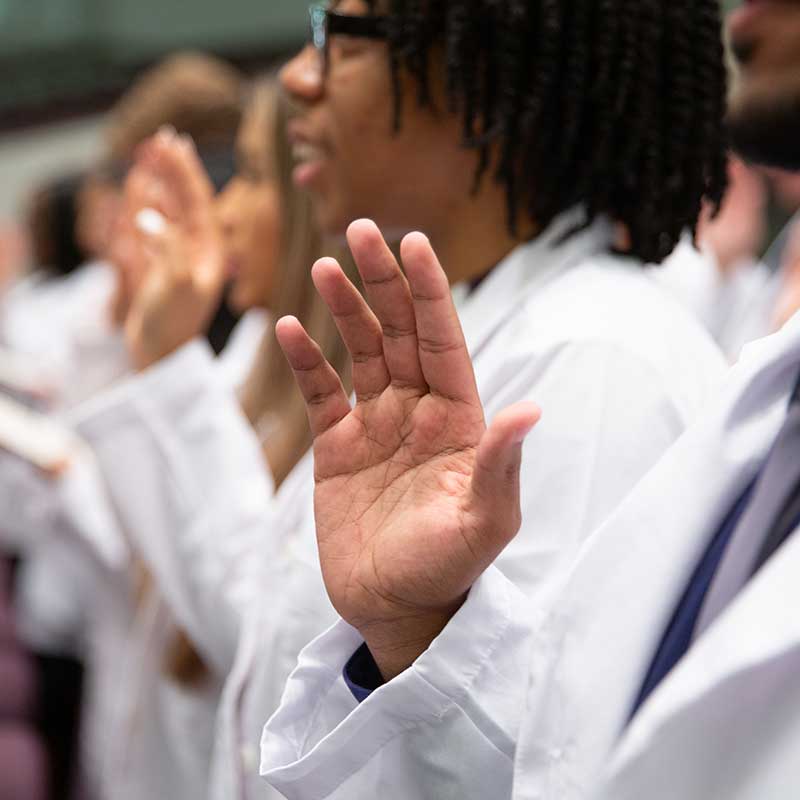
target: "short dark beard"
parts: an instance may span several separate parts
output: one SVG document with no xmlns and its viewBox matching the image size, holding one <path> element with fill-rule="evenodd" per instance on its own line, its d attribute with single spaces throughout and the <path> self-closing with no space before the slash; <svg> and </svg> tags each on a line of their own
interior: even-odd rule
<svg viewBox="0 0 800 800">
<path fill-rule="evenodd" d="M 800 171 L 800 94 L 779 98 L 765 98 L 763 102 L 748 102 L 730 112 L 727 122 L 730 141 L 735 150 L 747 161 L 758 164 L 793 171 Z"/>
</svg>

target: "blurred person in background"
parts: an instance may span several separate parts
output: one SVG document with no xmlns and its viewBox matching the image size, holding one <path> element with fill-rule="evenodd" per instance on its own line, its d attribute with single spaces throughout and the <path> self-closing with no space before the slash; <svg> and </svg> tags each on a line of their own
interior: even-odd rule
<svg viewBox="0 0 800 800">
<path fill-rule="evenodd" d="M 89 669 L 83 751 L 90 784 L 99 797 L 197 797 L 207 793 L 209 764 L 215 781 L 240 781 L 242 762 L 229 762 L 230 744 L 246 737 L 239 711 L 244 682 L 225 686 L 225 703 L 215 729 L 218 692 L 236 655 L 242 616 L 265 610 L 249 600 L 263 581 L 262 569 L 275 566 L 268 554 L 292 547 L 292 520 L 303 510 L 310 512 L 310 462 L 284 502 L 289 518 L 269 530 L 274 494 L 309 447 L 310 435 L 303 404 L 270 329 L 246 366 L 247 378 L 234 380 L 201 337 L 229 277 L 232 301 L 241 313 L 293 313 L 317 332 L 331 361 L 344 364 L 344 349 L 313 288 L 307 266 L 321 251 L 307 200 L 291 186 L 285 110 L 273 82 L 264 82 L 252 92 L 237 140 L 237 174 L 217 198 L 193 143 L 170 128 L 142 148 L 126 182 L 125 213 L 140 214 L 143 191 L 164 222 L 160 231 L 128 225 L 136 237 L 137 281 L 122 322 L 132 365 L 140 372 L 75 408 L 69 416 L 100 458 L 101 478 L 90 452 L 81 453 L 54 485 L 54 510 L 58 523 L 44 546 L 49 555 L 72 564 L 83 592 Z M 280 677 L 273 691 L 280 689 L 302 645 L 325 626 L 333 614 L 318 576 L 314 594 L 307 579 L 294 582 L 294 608 L 279 620 L 292 634 L 271 650 L 267 661 Z M 51 611 L 36 593 L 26 603 L 29 619 L 46 630 Z M 255 749 L 264 707 L 246 722 L 251 749 Z M 307 572 L 316 559 L 307 553 L 297 569 Z M 257 769 L 248 769 L 248 778 L 257 781 Z"/>
<path fill-rule="evenodd" d="M 111 264 L 120 242 L 114 237 L 122 209 L 121 184 L 138 143 L 166 123 L 189 130 L 201 144 L 218 185 L 230 177 L 231 151 L 241 117 L 243 85 L 241 76 L 221 60 L 193 53 L 173 57 L 146 73 L 110 114 L 107 152 L 96 171 L 55 182 L 33 205 L 31 219 L 41 268 L 7 295 L 3 304 L 5 341 L 45 370 L 60 372 L 50 407 L 72 404 L 131 370 L 119 320 L 112 312 L 124 304 L 122 270 Z M 109 553 L 119 553 L 116 529 L 91 469 L 76 469 L 76 477 L 67 476 L 58 490 L 18 459 L 4 454 L 0 471 L 5 512 L 1 528 L 4 547 L 24 556 L 18 580 L 19 624 L 25 640 L 40 654 L 47 673 L 46 695 L 64 679 L 49 668 L 54 663 L 63 674 L 62 656 L 84 656 L 92 645 L 85 622 L 93 607 L 92 566 L 104 566 L 106 573 L 98 583 L 98 596 L 110 574 L 124 581 L 109 565 Z M 242 327 L 230 359 L 242 348 L 251 354 L 257 349 L 266 321 Z M 125 605 L 120 609 L 109 603 L 107 618 L 121 620 L 116 640 L 122 649 L 130 622 Z M 70 508 L 82 508 L 93 521 L 82 526 L 70 523 Z M 59 494 L 74 497 L 73 507 Z M 101 639 L 114 625 L 100 631 Z M 144 206 L 149 195 L 137 199 Z M 69 538 L 76 530 L 84 536 Z"/>
<path fill-rule="evenodd" d="M 238 395 L 220 375 L 198 333 L 227 272 L 235 275 L 230 297 L 240 310 L 256 302 L 277 314 L 292 313 L 318 332 L 320 343 L 347 383 L 346 351 L 312 283 L 309 266 L 322 251 L 308 198 L 291 183 L 293 163 L 287 137 L 288 108 L 272 82 L 260 86 L 247 112 L 237 146 L 238 174 L 216 203 L 217 226 L 210 218 L 210 201 L 192 145 L 168 131 L 143 148 L 138 170 L 174 187 L 175 203 L 164 197 L 165 231 L 144 238 L 154 282 L 146 280 L 132 306 L 126 329 L 132 359 L 142 372 L 76 413 L 77 430 L 91 443 L 118 511 L 168 606 L 185 631 L 173 653 L 183 673 L 187 666 L 226 681 L 215 731 L 216 738 L 207 797 L 261 796 L 266 789 L 257 774 L 257 745 L 263 720 L 277 704 L 280 692 L 302 646 L 332 621 L 333 614 L 319 574 L 311 522 L 312 461 L 309 454 L 310 432 L 302 398 L 270 329 Z M 201 757 L 191 731 L 175 732 L 174 746 Z M 260 602 L 263 586 L 270 586 L 271 603 Z M 138 480 L 128 479 L 133 467 Z"/>
<path fill-rule="evenodd" d="M 717 214 L 707 204 L 701 216 L 696 236 L 700 257 L 682 246 L 655 277 L 659 282 L 686 304 L 709 332 L 731 362 L 735 362 L 743 344 L 768 332 L 763 325 L 743 325 L 742 316 L 751 313 L 765 279 L 765 270 L 759 264 L 759 256 L 766 233 L 768 188 L 761 170 L 747 165 L 733 155 L 728 161 L 728 185 L 724 200 Z"/>
<path fill-rule="evenodd" d="M 88 174 L 59 179 L 39 190 L 32 199 L 29 219 L 34 248 L 34 272 L 7 292 L 0 305 L 0 344 L 14 352 L 35 356 L 42 370 L 54 373 L 60 390 L 52 400 L 56 406 L 71 405 L 124 374 L 129 368 L 119 326 L 119 309 L 127 303 L 124 267 L 116 268 L 121 243 L 113 233 L 119 208 L 122 183 L 137 146 L 165 124 L 190 134 L 207 157 L 219 185 L 231 177 L 230 156 L 241 117 L 243 78 L 233 67 L 216 58 L 198 53 L 180 53 L 163 61 L 141 76 L 110 112 L 103 151 L 98 158 L 99 167 Z M 232 326 L 229 320 L 221 337 L 220 350 Z"/>
<path fill-rule="evenodd" d="M 659 280 L 689 306 L 707 328 L 733 364 L 747 343 L 779 330 L 800 306 L 800 272 L 798 265 L 800 238 L 798 231 L 796 213 L 800 204 L 800 180 L 796 174 L 782 170 L 747 164 L 732 155 L 729 166 L 729 186 L 719 214 L 713 216 L 710 209 L 704 210 L 697 236 L 704 260 L 675 258 L 670 261 Z M 770 195 L 775 200 L 779 213 L 791 217 L 762 255 L 767 234 Z"/>
<path fill-rule="evenodd" d="M 709 331 L 731 363 L 735 362 L 746 344 L 780 329 L 800 306 L 800 234 L 796 216 L 800 202 L 800 177 L 789 171 L 746 163 L 733 154 L 729 160 L 727 193 L 719 213 L 713 215 L 711 207 L 704 210 L 696 236 L 703 258 L 694 258 L 682 248 L 668 262 L 657 279 L 691 309 Z M 771 197 L 780 215 L 788 215 L 789 219 L 771 242 L 767 238 Z"/>
</svg>

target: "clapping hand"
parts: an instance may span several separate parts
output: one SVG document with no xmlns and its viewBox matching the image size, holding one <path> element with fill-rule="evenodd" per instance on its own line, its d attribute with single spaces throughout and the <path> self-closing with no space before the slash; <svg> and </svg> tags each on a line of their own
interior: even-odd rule
<svg viewBox="0 0 800 800">
<path fill-rule="evenodd" d="M 321 259 L 313 268 L 314 283 L 330 310 L 352 358 L 356 403 L 352 408 L 338 376 L 296 319 L 283 318 L 276 332 L 305 399 L 314 440 L 315 472 L 315 515 L 321 565 L 329 596 L 340 615 L 362 633 L 386 680 L 411 665 L 461 605 L 471 585 L 516 534 L 520 524 L 519 477 L 522 441 L 540 417 L 537 406 L 521 402 L 499 414 L 487 429 L 471 363 L 445 275 L 426 237 L 417 233 L 406 236 L 401 245 L 402 270 L 373 222 L 359 221 L 349 226 L 348 241 L 364 284 L 369 306 L 333 259 Z"/>
</svg>

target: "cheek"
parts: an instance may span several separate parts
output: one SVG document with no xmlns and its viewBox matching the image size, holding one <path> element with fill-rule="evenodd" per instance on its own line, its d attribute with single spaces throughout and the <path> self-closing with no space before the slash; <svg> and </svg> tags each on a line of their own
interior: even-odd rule
<svg viewBox="0 0 800 800">
<path fill-rule="evenodd" d="M 359 59 L 358 63 L 344 65 L 331 79 L 328 95 L 330 108 L 335 124 L 337 150 L 358 160 L 362 166 L 379 158 L 393 143 L 393 129 L 394 97 L 387 63 L 383 52 Z"/>
<path fill-rule="evenodd" d="M 754 65 L 760 70 L 774 72 L 777 76 L 779 70 L 788 78 L 793 77 L 793 73 L 800 69 L 800 15 L 788 5 L 783 14 L 776 14 L 774 19 L 769 20 L 769 25 L 765 24 L 759 33 L 762 43 L 756 56 Z"/>
<path fill-rule="evenodd" d="M 280 255 L 281 225 L 280 207 L 276 192 L 262 189 L 251 193 L 247 207 L 247 217 L 243 244 L 245 251 L 242 277 L 252 292 L 260 298 L 268 296 L 274 283 Z"/>
<path fill-rule="evenodd" d="M 254 195 L 249 211 L 250 216 L 249 223 L 250 239 L 255 249 L 264 252 L 274 253 L 278 249 L 280 235 L 281 223 L 280 207 L 276 192 L 271 190 L 267 192 L 263 190 Z"/>
</svg>

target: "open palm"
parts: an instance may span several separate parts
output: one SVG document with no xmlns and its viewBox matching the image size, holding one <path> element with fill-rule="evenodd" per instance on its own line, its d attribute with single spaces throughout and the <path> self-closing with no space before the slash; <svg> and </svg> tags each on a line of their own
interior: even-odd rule
<svg viewBox="0 0 800 800">
<path fill-rule="evenodd" d="M 314 282 L 330 309 L 352 357 L 356 405 L 352 408 L 337 376 L 297 321 L 291 318 L 280 321 L 277 333 L 306 400 L 314 439 L 315 471 L 315 511 L 320 557 L 327 589 L 338 612 L 361 631 L 386 676 L 403 669 L 429 643 L 459 606 L 472 583 L 513 537 L 519 526 L 519 465 L 522 440 L 538 418 L 538 408 L 522 403 L 500 414 L 487 431 L 471 364 L 445 276 L 425 236 L 409 234 L 400 247 L 405 276 L 374 224 L 361 220 L 350 227 L 348 240 L 364 284 L 371 309 L 332 259 L 323 259 L 314 266 Z"/>
<path fill-rule="evenodd" d="M 140 172 L 154 196 L 151 206 L 165 217 L 162 231 L 141 231 L 142 246 L 147 262 L 146 274 L 132 303 L 126 326 L 126 334 L 134 360 L 140 368 L 148 366 L 205 331 L 221 301 L 225 277 L 223 245 L 214 214 L 213 188 L 191 141 L 170 132 L 163 132 L 154 137 L 140 151 L 134 173 Z"/>
</svg>

